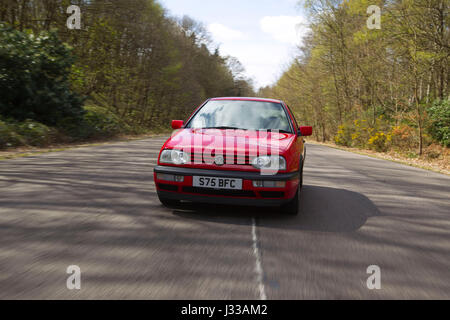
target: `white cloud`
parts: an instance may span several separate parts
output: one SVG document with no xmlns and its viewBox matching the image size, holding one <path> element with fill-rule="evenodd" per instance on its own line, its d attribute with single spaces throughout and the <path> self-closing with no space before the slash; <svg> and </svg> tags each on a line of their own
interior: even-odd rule
<svg viewBox="0 0 450 320">
<path fill-rule="evenodd" d="M 254 79 L 256 88 L 272 84 L 276 81 L 281 74 L 282 71 L 291 60 L 292 55 L 295 50 L 290 44 L 268 42 L 260 41 L 248 41 L 223 43 L 219 51 L 224 55 L 229 55 L 237 57 L 245 67 L 247 76 L 248 76 Z"/>
<path fill-rule="evenodd" d="M 275 83 L 283 71 L 297 53 L 296 45 L 301 44 L 302 36 L 306 33 L 307 29 L 306 19 L 301 16 L 266 16 L 261 19 L 261 16 L 257 17 L 252 21 L 242 25 L 235 23 L 229 26 L 214 22 L 208 25 L 208 30 L 211 34 L 215 43 L 220 44 L 220 51 L 223 56 L 230 55 L 240 59 L 246 70 L 246 75 L 254 79 L 256 88 Z"/>
<path fill-rule="evenodd" d="M 245 34 L 240 31 L 232 29 L 224 25 L 217 23 L 213 23 L 208 25 L 208 29 L 214 37 L 214 40 L 221 42 L 228 41 L 240 40 L 245 39 Z"/>
<path fill-rule="evenodd" d="M 263 31 L 271 36 L 278 41 L 285 43 L 288 43 L 293 45 L 297 45 L 301 43 L 302 36 L 306 33 L 307 28 L 306 19 L 301 16 L 266 16 L 260 20 L 260 26 Z"/>
</svg>

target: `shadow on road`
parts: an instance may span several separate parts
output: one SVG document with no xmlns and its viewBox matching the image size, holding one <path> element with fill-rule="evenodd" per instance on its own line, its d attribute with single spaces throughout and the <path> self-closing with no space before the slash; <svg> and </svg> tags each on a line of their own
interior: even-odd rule
<svg viewBox="0 0 450 320">
<path fill-rule="evenodd" d="M 352 232 L 361 228 L 366 222 L 369 217 L 381 215 L 378 209 L 368 198 L 361 194 L 347 190 L 316 186 L 304 186 L 300 202 L 300 215 L 295 217 L 284 214 L 279 208 L 262 208 L 244 207 L 203 204 L 196 204 L 186 203 L 174 210 L 173 214 L 182 218 L 222 223 L 250 225 L 253 217 L 257 218 L 258 226 L 270 228 L 292 229 L 308 231 L 329 232 Z"/>
</svg>

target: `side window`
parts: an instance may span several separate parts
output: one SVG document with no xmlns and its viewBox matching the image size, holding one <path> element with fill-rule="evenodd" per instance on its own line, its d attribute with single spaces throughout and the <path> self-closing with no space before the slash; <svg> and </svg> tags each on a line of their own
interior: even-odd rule
<svg viewBox="0 0 450 320">
<path fill-rule="evenodd" d="M 291 114 L 294 121 L 295 126 L 298 130 L 299 127 L 294 114 L 292 111 L 292 109 L 288 106 L 287 106 L 289 110 L 289 111 Z"/>
</svg>

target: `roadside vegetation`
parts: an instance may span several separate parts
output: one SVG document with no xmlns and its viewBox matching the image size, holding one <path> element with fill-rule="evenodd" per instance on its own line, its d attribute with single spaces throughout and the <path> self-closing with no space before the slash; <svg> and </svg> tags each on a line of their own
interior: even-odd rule
<svg viewBox="0 0 450 320">
<path fill-rule="evenodd" d="M 300 2 L 308 12 L 311 20 L 310 31 L 298 53 L 297 57 L 274 86 L 260 89 L 259 95 L 283 99 L 289 104 L 303 124 L 315 126 L 315 140 L 323 142 L 331 142 L 341 146 L 398 154 L 411 159 L 424 158 L 449 163 L 450 129 L 449 72 L 450 60 L 449 2 L 444 0 L 411 0 L 381 1 L 350 0 L 346 1 L 330 0 L 308 0 Z M 367 26 L 368 15 L 366 11 L 369 5 L 378 5 L 382 11 L 381 29 L 369 30 Z"/>
<path fill-rule="evenodd" d="M 171 17 L 156 0 L 81 0 L 77 1 L 57 0 L 34 1 L 28 0 L 3 0 L 0 9 L 0 149 L 22 146 L 45 146 L 55 143 L 65 143 L 107 138 L 123 134 L 134 135 L 167 130 L 170 119 L 184 119 L 198 105 L 208 97 L 217 96 L 245 96 L 254 94 L 251 82 L 244 75 L 244 70 L 237 58 L 221 56 L 218 46 L 214 44 L 202 24 L 188 17 Z M 66 8 L 74 3 L 80 7 L 82 15 L 82 30 L 69 30 L 66 26 Z"/>
</svg>

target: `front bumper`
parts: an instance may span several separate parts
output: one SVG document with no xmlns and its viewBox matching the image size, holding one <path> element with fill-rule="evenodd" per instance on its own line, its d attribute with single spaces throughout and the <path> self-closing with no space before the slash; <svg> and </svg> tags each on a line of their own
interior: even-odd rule
<svg viewBox="0 0 450 320">
<path fill-rule="evenodd" d="M 299 185 L 299 172 L 281 173 L 271 176 L 264 176 L 257 172 L 234 171 L 218 170 L 210 170 L 178 167 L 158 166 L 154 170 L 154 177 L 157 190 L 159 196 L 166 199 L 205 203 L 224 204 L 246 205 L 255 206 L 279 206 L 288 202 L 294 197 Z M 193 188 L 193 176 L 197 176 L 229 178 L 243 179 L 243 190 L 224 190 L 197 188 Z M 257 188 L 253 186 L 253 181 L 286 181 L 286 186 L 283 188 Z M 157 173 L 180 176 L 184 176 L 184 182 L 174 182 L 158 180 Z"/>
</svg>

